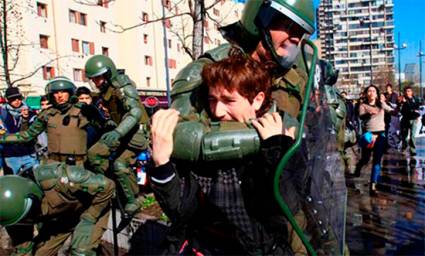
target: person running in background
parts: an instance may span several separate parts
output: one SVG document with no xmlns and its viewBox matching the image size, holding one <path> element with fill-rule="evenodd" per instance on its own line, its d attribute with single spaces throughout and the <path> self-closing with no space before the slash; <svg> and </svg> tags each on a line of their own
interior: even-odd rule
<svg viewBox="0 0 425 256">
<path fill-rule="evenodd" d="M 366 96 L 364 102 L 359 105 L 359 116 L 363 123 L 363 133 L 359 143 L 361 147 L 361 158 L 357 164 L 354 175 L 356 177 L 360 177 L 362 167 L 368 163 L 372 154 L 373 154 L 373 161 L 370 179 L 370 195 L 376 195 L 377 191 L 376 187 L 380 175 L 381 167 L 381 160 L 384 153 L 386 140 L 385 135 L 385 130 L 384 113 L 393 111 L 393 109 L 386 104 L 385 96 L 379 94 L 379 89 L 374 85 L 370 85 L 365 90 L 365 94 Z"/>
</svg>

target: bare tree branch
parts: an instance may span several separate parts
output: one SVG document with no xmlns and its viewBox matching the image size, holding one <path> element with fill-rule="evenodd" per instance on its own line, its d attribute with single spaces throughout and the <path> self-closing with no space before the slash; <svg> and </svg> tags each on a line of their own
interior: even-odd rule
<svg viewBox="0 0 425 256">
<path fill-rule="evenodd" d="M 205 7 L 205 11 L 207 11 L 212 8 L 218 3 L 222 1 L 221 0 L 217 0 L 210 5 L 211 6 Z"/>
<path fill-rule="evenodd" d="M 13 85 L 18 82 L 26 79 L 36 74 L 40 69 L 49 64 L 60 59 L 66 58 L 69 57 L 74 57 L 74 55 L 65 55 L 63 56 L 59 56 L 55 58 L 50 60 L 43 64 L 39 66 L 31 72 L 26 75 L 24 75 L 21 77 L 11 82 L 11 85 Z M 16 76 L 19 74 L 13 74 Z"/>
<path fill-rule="evenodd" d="M 190 13 L 188 12 L 183 12 L 185 13 L 181 13 L 166 17 L 165 18 L 163 17 L 151 20 L 141 23 L 129 27 L 125 27 L 121 25 L 117 24 L 109 23 L 113 26 L 118 28 L 120 30 L 115 30 L 111 28 L 107 28 L 112 32 L 118 33 L 122 33 L 132 29 L 146 25 L 152 23 L 169 19 L 173 19 L 173 18 L 186 15 L 190 15 Z"/>
<path fill-rule="evenodd" d="M 95 0 L 94 1 L 90 0 L 74 0 L 74 2 L 79 4 L 91 6 L 97 6 L 99 5 L 99 1 Z M 108 4 L 115 1 L 116 0 L 103 0 L 103 4 L 104 3 Z"/>
</svg>

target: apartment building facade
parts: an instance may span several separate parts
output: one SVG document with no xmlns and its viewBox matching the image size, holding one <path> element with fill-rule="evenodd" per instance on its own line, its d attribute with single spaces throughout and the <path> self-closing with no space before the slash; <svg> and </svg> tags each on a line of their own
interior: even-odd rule
<svg viewBox="0 0 425 256">
<path fill-rule="evenodd" d="M 318 31 L 318 37 L 320 38 L 322 49 L 322 57 L 331 61 L 340 74 L 337 86 L 342 90 L 346 90 L 349 94 L 357 95 L 362 88 L 374 82 L 381 82 L 392 76 L 394 71 L 394 37 L 393 32 L 394 28 L 393 5 L 393 0 L 322 0 L 317 11 Z"/>
<path fill-rule="evenodd" d="M 19 53 L 19 61 L 14 73 L 16 77 L 35 72 L 32 76 L 16 83 L 26 95 L 44 95 L 44 87 L 48 80 L 55 76 L 65 76 L 71 79 L 79 86 L 89 86 L 84 74 L 84 65 L 88 58 L 96 54 L 103 54 L 112 58 L 119 69 L 123 69 L 137 85 L 137 89 L 142 93 L 151 91 L 164 95 L 166 88 L 166 66 L 169 71 L 169 81 L 170 83 L 180 70 L 191 61 L 190 56 L 184 51 L 184 47 L 191 47 L 191 37 L 193 24 L 190 16 L 186 14 L 189 10 L 188 0 L 148 0 L 130 1 L 90 0 L 85 1 L 71 0 L 13 0 L 21 2 L 17 6 L 22 14 L 21 26 L 24 36 L 20 41 L 25 45 Z M 225 0 L 218 2 L 214 0 L 206 0 L 204 5 L 208 7 L 215 3 L 208 11 L 207 19 L 203 25 L 205 33 L 204 42 L 204 51 L 214 48 L 224 42 L 218 30 L 219 26 L 231 23 L 239 19 L 243 4 L 237 1 Z M 164 4 L 165 17 L 171 17 L 162 22 Z M 0 90 L 4 90 L 6 85 L 1 83 Z M 164 40 L 164 25 L 166 33 L 166 40 Z M 165 50 L 169 58 L 165 61 Z"/>
</svg>

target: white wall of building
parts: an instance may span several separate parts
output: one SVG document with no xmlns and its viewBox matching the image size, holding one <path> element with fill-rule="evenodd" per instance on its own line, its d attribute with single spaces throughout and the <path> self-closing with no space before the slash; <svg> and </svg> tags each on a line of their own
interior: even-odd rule
<svg viewBox="0 0 425 256">
<path fill-rule="evenodd" d="M 163 25 L 160 21 L 133 28 L 121 33 L 115 31 L 121 30 L 117 25 L 127 28 L 143 23 L 143 13 L 147 13 L 149 20 L 154 20 L 162 17 L 162 1 L 152 0 L 127 1 L 123 0 L 111 1 L 107 7 L 81 4 L 73 0 L 15 0 L 23 3 L 30 2 L 23 16 L 22 25 L 26 42 L 31 45 L 21 51 L 20 61 L 16 71 L 20 74 L 27 74 L 44 65 L 53 68 L 55 76 L 61 75 L 66 76 L 75 81 L 78 86 L 88 86 L 87 82 L 75 76 L 74 68 L 83 70 L 85 62 L 92 54 L 83 54 L 82 41 L 94 44 L 94 54 L 102 54 L 102 47 L 108 48 L 108 54 L 115 62 L 118 68 L 125 69 L 126 73 L 135 81 L 139 90 L 152 90 L 165 91 L 166 87 L 164 41 Z M 169 68 L 171 82 L 180 70 L 192 60 L 182 49 L 182 45 L 175 32 L 190 34 L 192 29 L 190 18 L 188 15 L 171 18 L 171 26 L 167 31 L 167 41 L 168 59 L 176 63 Z M 218 3 L 209 10 L 210 15 L 222 25 L 231 23 L 239 19 L 243 5 L 230 0 L 226 0 Z M 28 95 L 40 95 L 44 93 L 44 87 L 47 82 L 43 77 L 43 70 L 39 69 L 35 75 L 17 83 Z M 212 20 L 208 20 L 204 27 L 208 39 L 204 39 L 204 51 L 211 49 L 224 42 Z M 187 0 L 171 0 L 171 9 L 166 11 L 166 16 L 173 15 L 178 7 L 179 14 L 188 11 Z M 70 22 L 70 10 L 86 14 L 87 24 L 83 25 Z M 47 17 L 39 17 L 37 10 L 37 3 L 47 6 Z M 48 49 L 40 48 L 40 35 L 48 36 Z M 75 52 L 72 48 L 71 39 L 78 39 L 79 51 Z M 101 31 L 99 22 L 106 22 L 106 31 Z M 206 0 L 207 7 L 216 0 Z M 151 64 L 145 63 L 148 55 L 151 59 Z M 6 84 L 0 84 L 0 90 L 4 90 Z M 148 36 L 145 44 L 145 35 Z"/>
</svg>

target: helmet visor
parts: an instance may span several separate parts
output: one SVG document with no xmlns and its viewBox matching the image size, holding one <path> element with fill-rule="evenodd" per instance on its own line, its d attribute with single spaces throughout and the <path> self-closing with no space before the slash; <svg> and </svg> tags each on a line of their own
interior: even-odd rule
<svg viewBox="0 0 425 256">
<path fill-rule="evenodd" d="M 290 37 L 295 37 L 301 39 L 310 37 L 310 35 L 306 29 L 297 22 L 297 16 L 294 21 L 294 19 L 288 16 L 289 13 L 284 13 L 280 5 L 273 2 L 270 4 L 266 4 L 262 5 L 258 13 L 255 21 L 257 26 L 261 29 L 268 29 L 266 30 L 275 29 L 280 29 L 287 32 Z"/>
</svg>

